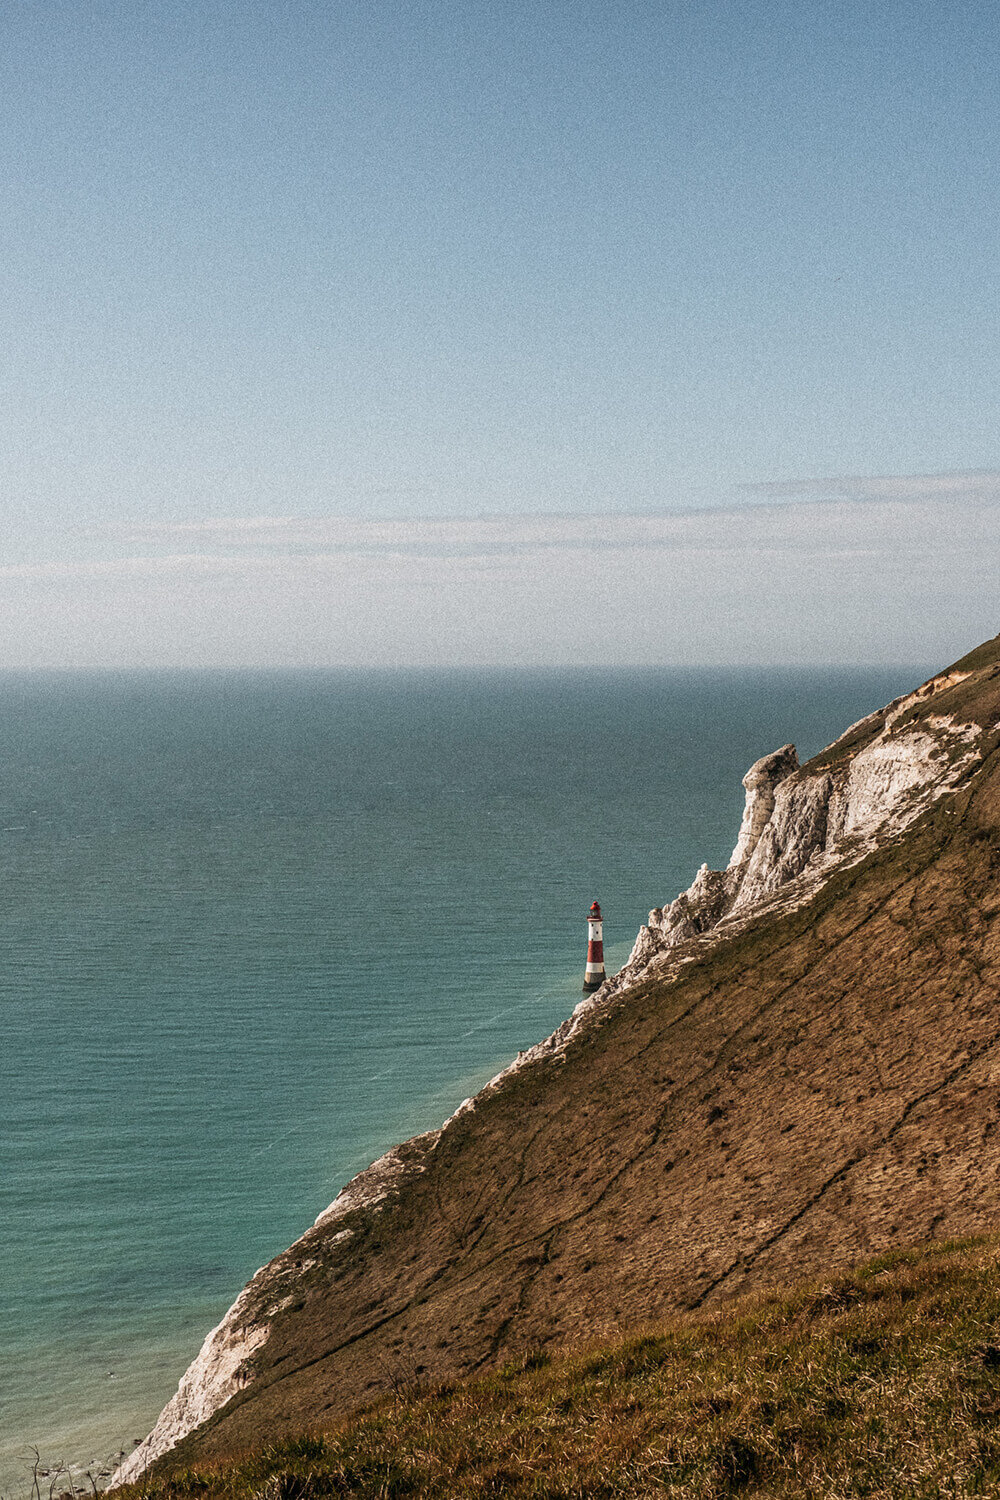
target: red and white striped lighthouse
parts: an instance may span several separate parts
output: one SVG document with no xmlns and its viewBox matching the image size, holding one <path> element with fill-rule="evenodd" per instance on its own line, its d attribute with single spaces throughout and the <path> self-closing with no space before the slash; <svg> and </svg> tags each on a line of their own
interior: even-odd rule
<svg viewBox="0 0 1000 1500">
<path fill-rule="evenodd" d="M 587 960 L 583 988 L 585 992 L 593 991 L 599 988 L 606 978 L 603 955 L 603 923 L 600 905 L 594 901 L 588 915 L 588 943 Z"/>
</svg>

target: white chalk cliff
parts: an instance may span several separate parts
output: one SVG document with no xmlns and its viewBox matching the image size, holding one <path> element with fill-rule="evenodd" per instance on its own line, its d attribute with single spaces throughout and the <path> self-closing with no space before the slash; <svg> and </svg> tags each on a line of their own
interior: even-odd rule
<svg viewBox="0 0 1000 1500">
<path fill-rule="evenodd" d="M 743 779 L 746 802 L 737 842 L 726 871 L 712 871 L 703 865 L 691 886 L 665 907 L 652 909 L 625 966 L 609 984 L 618 991 L 651 968 L 670 967 L 682 947 L 685 959 L 695 958 L 707 939 L 718 941 L 764 913 L 801 906 L 836 870 L 858 862 L 887 839 L 896 836 L 967 773 L 980 756 L 976 746 L 982 727 L 936 714 L 896 729 L 907 711 L 969 674 L 952 674 L 935 680 L 851 728 L 820 757 L 818 769 L 800 768 L 794 746 L 787 745 L 755 762 Z M 837 747 L 870 726 L 875 732 L 856 753 L 837 757 Z"/>
<path fill-rule="evenodd" d="M 688 890 L 650 914 L 623 969 L 577 1008 L 553 1036 L 526 1052 L 489 1083 L 483 1093 L 505 1087 L 505 1080 L 530 1060 L 562 1051 L 612 1007 L 628 1003 L 629 989 L 650 976 L 665 979 L 713 945 L 767 915 L 804 905 L 835 872 L 859 861 L 903 830 L 963 778 L 979 760 L 983 726 L 923 711 L 927 701 L 970 674 L 952 672 L 856 725 L 806 768 L 800 768 L 794 747 L 789 744 L 755 762 L 744 779 L 746 806 L 733 855 L 725 871 L 700 870 Z M 208 1338 L 148 1438 L 125 1460 L 114 1478 L 117 1485 L 136 1480 L 154 1462 L 253 1380 L 252 1355 L 267 1341 L 270 1319 L 290 1301 L 298 1279 L 311 1263 L 301 1241 L 259 1271 Z M 400 1182 L 424 1166 L 451 1122 L 393 1150 L 352 1181 L 317 1221 L 334 1245 L 355 1232 L 337 1224 L 360 1209 L 375 1216 L 394 1200 Z M 476 1109 L 476 1100 L 467 1100 L 451 1119 Z"/>
</svg>

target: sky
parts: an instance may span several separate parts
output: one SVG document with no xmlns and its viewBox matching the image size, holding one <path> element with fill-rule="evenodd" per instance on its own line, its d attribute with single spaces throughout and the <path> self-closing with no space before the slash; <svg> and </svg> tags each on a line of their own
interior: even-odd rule
<svg viewBox="0 0 1000 1500">
<path fill-rule="evenodd" d="M 995 631 L 1000 507 L 998 228 L 1000 16 L 993 5 L 817 0 L 368 1 L 19 0 L 0 14 L 0 668 L 492 665 L 947 661 Z"/>
</svg>

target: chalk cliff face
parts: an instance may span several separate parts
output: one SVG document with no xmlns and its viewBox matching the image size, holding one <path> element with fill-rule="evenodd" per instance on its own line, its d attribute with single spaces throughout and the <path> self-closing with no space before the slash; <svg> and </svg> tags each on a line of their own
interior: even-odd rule
<svg viewBox="0 0 1000 1500">
<path fill-rule="evenodd" d="M 838 868 L 857 863 L 888 837 L 897 835 L 962 778 L 979 758 L 980 725 L 937 713 L 896 732 L 895 727 L 911 709 L 966 680 L 971 673 L 956 671 L 938 678 L 851 728 L 820 757 L 815 768 L 800 768 L 794 745 L 788 744 L 757 761 L 742 779 L 747 798 L 737 842 L 727 869 L 719 873 L 702 866 L 690 888 L 667 906 L 650 911 L 648 925 L 641 928 L 628 962 L 613 982 L 620 989 L 635 981 L 660 955 L 669 963 L 671 950 L 711 933 L 716 940 L 735 931 L 741 921 L 802 903 Z M 872 735 L 861 748 L 839 760 L 838 750 L 867 729 Z"/>
<path fill-rule="evenodd" d="M 138 1480 L 155 1460 L 167 1453 L 245 1388 L 253 1379 L 252 1355 L 266 1342 L 272 1320 L 298 1301 L 296 1293 L 319 1261 L 307 1251 L 313 1237 L 310 1233 L 273 1261 L 258 1270 L 218 1325 L 207 1335 L 199 1353 L 181 1379 L 177 1392 L 162 1412 L 151 1434 L 128 1455 L 115 1474 L 111 1488 Z M 341 1221 L 359 1214 L 376 1215 L 394 1198 L 394 1186 L 401 1177 L 422 1170 L 422 1157 L 434 1147 L 440 1135 L 440 1131 L 427 1133 L 392 1149 L 352 1180 L 314 1223 L 327 1231 L 326 1244 L 331 1248 L 353 1236 L 352 1228 L 337 1229 Z"/>
<path fill-rule="evenodd" d="M 205 1344 L 151 1434 L 118 1471 L 121 1484 L 173 1449 L 178 1463 L 316 1423 L 398 1382 L 462 1376 L 524 1349 L 594 1333 L 855 1258 L 906 1235 L 968 1232 L 992 1222 L 999 1208 L 1000 1132 L 993 1134 L 1000 1018 L 991 985 L 1000 980 L 1000 912 L 994 868 L 1000 861 L 1000 637 L 907 697 L 859 723 L 803 768 L 790 744 L 759 760 L 745 776 L 746 808 L 728 869 L 699 871 L 690 889 L 651 913 L 623 970 L 583 1003 L 555 1034 L 518 1058 L 441 1128 L 396 1148 L 353 1181 L 298 1242 L 255 1276 Z"/>
</svg>

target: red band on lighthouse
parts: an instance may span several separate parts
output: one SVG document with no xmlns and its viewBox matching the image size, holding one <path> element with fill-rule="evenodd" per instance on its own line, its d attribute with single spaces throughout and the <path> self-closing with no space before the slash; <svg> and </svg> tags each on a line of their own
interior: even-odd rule
<svg viewBox="0 0 1000 1500">
<path fill-rule="evenodd" d="M 600 905 L 595 901 L 592 905 L 588 917 L 588 946 L 586 967 L 583 988 L 587 992 L 598 989 L 606 978 L 603 955 L 603 923 Z"/>
</svg>

